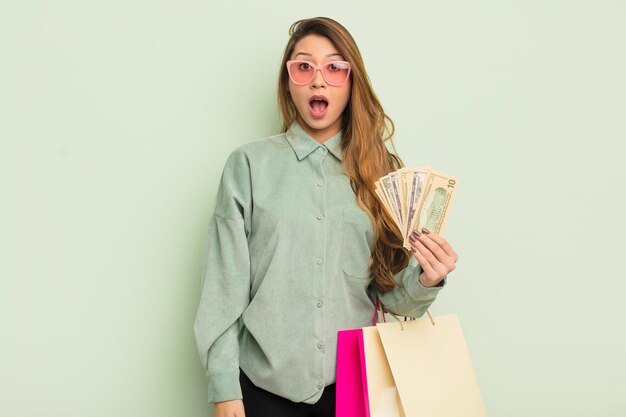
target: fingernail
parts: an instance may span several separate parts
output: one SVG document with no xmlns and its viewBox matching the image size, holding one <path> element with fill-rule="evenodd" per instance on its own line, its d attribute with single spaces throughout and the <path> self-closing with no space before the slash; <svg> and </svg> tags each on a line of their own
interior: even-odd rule
<svg viewBox="0 0 626 417">
<path fill-rule="evenodd" d="M 415 247 L 411 247 L 411 250 L 414 254 L 416 252 L 416 248 Z"/>
<path fill-rule="evenodd" d="M 422 229 L 423 233 L 428 234 L 431 232 L 427 229 L 425 228 Z"/>
<path fill-rule="evenodd" d="M 415 242 L 416 239 L 414 235 L 411 235 L 409 239 L 411 242 Z"/>
<path fill-rule="evenodd" d="M 412 236 L 417 237 L 421 236 L 421 232 L 420 234 L 416 229 L 412 234 Z"/>
</svg>

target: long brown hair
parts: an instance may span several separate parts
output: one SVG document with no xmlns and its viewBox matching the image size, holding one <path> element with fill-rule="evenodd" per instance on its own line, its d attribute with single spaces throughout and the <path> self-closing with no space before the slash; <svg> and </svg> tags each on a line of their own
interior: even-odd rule
<svg viewBox="0 0 626 417">
<path fill-rule="evenodd" d="M 387 213 L 375 194 L 375 180 L 399 168 L 404 166 L 393 145 L 394 124 L 384 111 L 372 87 L 359 50 L 352 36 L 341 24 L 327 17 L 317 17 L 297 21 L 291 25 L 289 32 L 290 38 L 286 46 L 279 71 L 278 90 L 278 104 L 283 121 L 282 132 L 287 130 L 296 117 L 296 110 L 288 90 L 288 74 L 286 70 L 286 64 L 294 50 L 296 43 L 307 35 L 313 34 L 328 38 L 346 60 L 352 64 L 351 97 L 342 115 L 342 133 L 343 163 L 346 174 L 356 195 L 358 205 L 366 212 L 373 222 L 375 235 L 370 261 L 370 266 L 377 288 L 384 292 L 389 291 L 398 285 L 393 275 L 406 267 L 411 255 L 402 245 L 402 237 L 393 220 Z M 385 144 L 389 140 L 395 153 L 389 152 Z"/>
</svg>

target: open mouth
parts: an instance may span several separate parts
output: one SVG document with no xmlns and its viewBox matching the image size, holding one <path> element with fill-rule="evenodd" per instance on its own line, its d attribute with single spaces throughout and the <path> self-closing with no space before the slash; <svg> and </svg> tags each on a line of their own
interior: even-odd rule
<svg viewBox="0 0 626 417">
<path fill-rule="evenodd" d="M 324 97 L 318 96 L 314 96 L 310 99 L 309 103 L 312 113 L 317 116 L 320 116 L 324 114 L 329 104 L 328 100 Z"/>
</svg>

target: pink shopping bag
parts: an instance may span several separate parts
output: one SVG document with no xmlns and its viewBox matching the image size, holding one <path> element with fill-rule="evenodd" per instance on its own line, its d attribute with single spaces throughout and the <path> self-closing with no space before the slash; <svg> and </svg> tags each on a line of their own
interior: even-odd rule
<svg viewBox="0 0 626 417">
<path fill-rule="evenodd" d="M 359 329 L 342 330 L 338 331 L 336 377 L 336 417 L 370 417 L 370 413 L 364 345 L 363 330 Z M 377 296 L 372 321 L 372 326 L 378 322 L 378 310 L 383 309 Z M 386 322 L 384 313 L 381 318 Z"/>
<path fill-rule="evenodd" d="M 352 330 L 342 330 L 338 332 L 337 353 L 336 390 L 336 417 L 370 417 L 367 384 L 367 380 L 365 372 L 365 358 L 363 348 L 363 336 L 362 329 L 356 329 Z"/>
</svg>

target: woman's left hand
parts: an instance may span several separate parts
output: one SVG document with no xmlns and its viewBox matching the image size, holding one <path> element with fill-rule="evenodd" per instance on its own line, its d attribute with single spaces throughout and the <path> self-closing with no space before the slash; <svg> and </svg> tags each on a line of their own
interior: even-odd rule
<svg viewBox="0 0 626 417">
<path fill-rule="evenodd" d="M 437 234 L 426 229 L 422 229 L 422 232 L 414 231 L 410 238 L 413 254 L 422 268 L 422 272 L 418 278 L 424 287 L 432 287 L 436 285 L 450 273 L 454 270 L 458 257 L 456 253 L 445 239 Z"/>
</svg>

